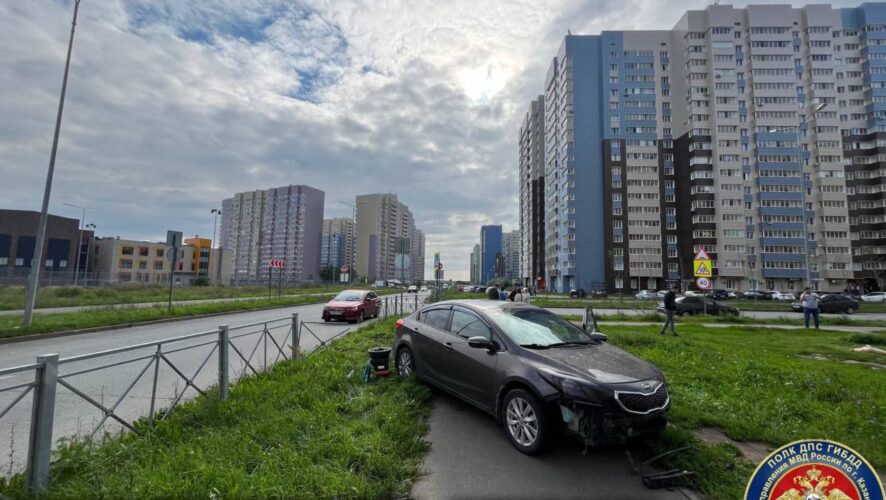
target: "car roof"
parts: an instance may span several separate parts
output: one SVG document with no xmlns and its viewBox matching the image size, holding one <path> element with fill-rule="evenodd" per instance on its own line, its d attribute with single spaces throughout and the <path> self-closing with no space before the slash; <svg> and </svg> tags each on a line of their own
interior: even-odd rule
<svg viewBox="0 0 886 500">
<path fill-rule="evenodd" d="M 484 311 L 496 309 L 505 309 L 524 308 L 528 307 L 535 308 L 535 306 L 520 302 L 497 301 L 478 299 L 461 299 L 459 300 L 452 300 L 439 302 L 431 304 L 426 307 L 441 306 L 447 305 L 452 306 L 457 305 L 475 309 L 476 310 Z"/>
</svg>

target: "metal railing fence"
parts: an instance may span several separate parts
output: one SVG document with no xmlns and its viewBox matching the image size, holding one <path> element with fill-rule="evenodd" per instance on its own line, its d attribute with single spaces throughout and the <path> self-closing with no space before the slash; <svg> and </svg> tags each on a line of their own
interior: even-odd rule
<svg viewBox="0 0 886 500">
<path fill-rule="evenodd" d="M 238 326 L 221 325 L 216 329 L 63 358 L 56 354 L 39 355 L 34 363 L 0 369 L 0 421 L 14 413 L 29 425 L 25 471 L 28 488 L 35 493 L 46 492 L 49 481 L 49 467 L 53 445 L 53 436 L 76 436 L 94 440 L 104 428 L 104 435 L 116 430 L 143 434 L 154 427 L 155 421 L 167 419 L 174 408 L 182 402 L 187 392 L 204 395 L 214 386 L 221 400 L 227 399 L 231 383 L 246 374 L 256 375 L 267 370 L 279 361 L 291 359 L 303 352 L 306 346 L 324 348 L 333 340 L 351 331 L 351 326 L 329 335 L 332 325 L 325 322 L 299 321 L 299 313 L 286 317 Z M 374 316 L 383 319 L 413 313 L 421 306 L 418 294 L 402 294 L 380 297 Z M 74 402 L 84 403 L 99 413 L 86 433 L 82 433 L 79 417 L 75 425 L 68 416 L 55 418 L 69 410 Z M 9 471 L 0 471 L 12 476 L 16 449 L 10 442 Z M 106 384 L 118 384 L 117 392 L 105 393 Z M 123 409 L 122 404 L 137 400 L 134 408 Z M 29 401 L 31 405 L 29 417 L 25 407 Z M 205 367 L 216 364 L 214 372 Z M 14 426 L 9 437 L 14 442 Z"/>
</svg>

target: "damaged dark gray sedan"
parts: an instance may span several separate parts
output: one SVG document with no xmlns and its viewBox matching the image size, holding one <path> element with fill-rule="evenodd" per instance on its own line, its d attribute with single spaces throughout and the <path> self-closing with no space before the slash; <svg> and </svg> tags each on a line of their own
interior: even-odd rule
<svg viewBox="0 0 886 500">
<path fill-rule="evenodd" d="M 527 304 L 477 300 L 437 302 L 398 321 L 393 348 L 397 371 L 402 376 L 416 376 L 490 413 L 500 421 L 509 440 L 521 452 L 535 454 L 543 450 L 556 432 L 563 429 L 579 437 L 588 446 L 623 443 L 632 438 L 655 438 L 664 430 L 670 402 L 667 385 L 661 371 L 651 364 L 606 343 L 606 336 L 598 331 L 592 312 L 588 314 L 584 327 L 579 327 L 555 314 Z"/>
</svg>

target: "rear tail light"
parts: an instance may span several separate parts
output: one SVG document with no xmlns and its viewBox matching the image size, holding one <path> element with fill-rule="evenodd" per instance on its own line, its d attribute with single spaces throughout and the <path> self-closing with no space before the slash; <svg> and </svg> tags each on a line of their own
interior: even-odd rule
<svg viewBox="0 0 886 500">
<path fill-rule="evenodd" d="M 404 322 L 405 321 L 401 318 L 396 321 L 396 329 L 398 330 L 403 326 Z"/>
</svg>

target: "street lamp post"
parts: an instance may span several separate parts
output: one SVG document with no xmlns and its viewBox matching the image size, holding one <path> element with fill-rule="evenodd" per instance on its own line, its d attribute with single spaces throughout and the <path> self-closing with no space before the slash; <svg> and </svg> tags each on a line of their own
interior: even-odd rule
<svg viewBox="0 0 886 500">
<path fill-rule="evenodd" d="M 805 273 L 806 286 L 812 286 L 811 278 L 809 254 L 808 224 L 806 204 L 806 181 L 800 131 L 808 121 L 805 115 L 801 118 L 799 126 L 795 131 L 795 136 L 798 148 L 800 152 L 799 159 L 801 178 L 801 197 L 802 221 L 804 245 Z M 813 116 L 827 106 L 827 102 L 822 102 L 815 107 L 812 111 Z M 768 132 L 784 132 L 784 129 L 772 129 Z"/>
<path fill-rule="evenodd" d="M 82 249 L 82 234 L 85 226 L 86 208 L 68 203 L 63 203 L 63 205 L 74 208 L 82 209 L 82 214 L 80 222 L 76 261 L 75 266 L 75 271 L 73 283 L 77 286 L 79 274 L 80 260 L 80 256 Z"/>
<path fill-rule="evenodd" d="M 32 316 L 35 305 L 39 280 L 40 270 L 44 260 L 44 248 L 48 215 L 48 209 L 57 152 L 68 77 L 74 36 L 80 0 L 75 0 L 74 9 L 62 85 L 59 102 L 49 164 L 45 186 L 41 214 L 37 234 L 34 261 L 31 266 L 26 302 L 21 326 L 28 327 L 32 324 Z"/>
</svg>

